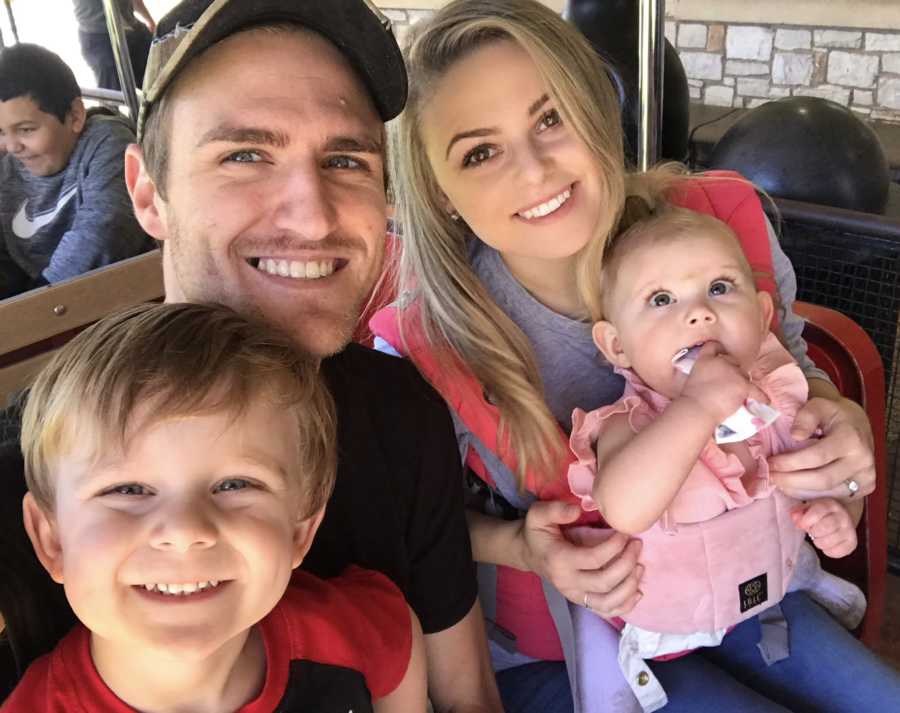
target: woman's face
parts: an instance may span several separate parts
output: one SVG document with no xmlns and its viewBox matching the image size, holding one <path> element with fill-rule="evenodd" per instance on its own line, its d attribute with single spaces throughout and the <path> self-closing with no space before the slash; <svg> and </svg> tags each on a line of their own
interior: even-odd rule
<svg viewBox="0 0 900 713">
<path fill-rule="evenodd" d="M 566 124 L 530 56 L 513 41 L 499 41 L 480 48 L 454 64 L 438 84 L 422 115 L 422 136 L 433 171 L 448 202 L 447 211 L 457 211 L 480 239 L 502 253 L 513 274 L 532 273 L 546 261 L 570 260 L 591 238 L 606 206 L 601 204 L 602 180 L 592 154 Z"/>
</svg>

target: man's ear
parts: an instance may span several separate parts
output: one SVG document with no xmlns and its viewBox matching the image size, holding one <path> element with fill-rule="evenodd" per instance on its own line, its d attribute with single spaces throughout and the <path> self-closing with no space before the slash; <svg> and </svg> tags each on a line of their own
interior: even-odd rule
<svg viewBox="0 0 900 713">
<path fill-rule="evenodd" d="M 83 131 L 86 121 L 86 110 L 83 101 L 81 97 L 77 97 L 72 100 L 66 119 L 71 122 L 71 128 L 74 133 L 79 134 Z"/>
<path fill-rule="evenodd" d="M 164 240 L 168 237 L 166 221 L 160 210 L 157 187 L 147 171 L 141 147 L 137 144 L 130 144 L 127 148 L 125 154 L 125 178 L 127 189 L 131 198 L 136 218 L 145 232 L 158 240 Z"/>
<path fill-rule="evenodd" d="M 25 529 L 39 560 L 54 581 L 63 584 L 63 555 L 58 535 L 58 529 L 55 519 L 48 515 L 37 502 L 31 492 L 27 492 L 24 496 L 22 505 Z"/>
<path fill-rule="evenodd" d="M 630 361 L 622 349 L 621 341 L 619 337 L 617 329 L 609 322 L 601 320 L 595 323 L 592 329 L 592 336 L 595 344 L 607 360 L 612 364 L 621 368 L 630 368 L 631 364 Z"/>
<path fill-rule="evenodd" d="M 298 520 L 294 526 L 294 556 L 291 567 L 296 568 L 301 564 L 312 544 L 315 535 L 322 521 L 325 510 L 325 505 L 314 514 L 306 518 Z"/>
<path fill-rule="evenodd" d="M 774 304 L 773 299 L 770 293 L 764 290 L 757 291 L 757 297 L 759 304 L 761 316 L 761 327 L 763 335 L 770 330 L 774 314 Z"/>
</svg>

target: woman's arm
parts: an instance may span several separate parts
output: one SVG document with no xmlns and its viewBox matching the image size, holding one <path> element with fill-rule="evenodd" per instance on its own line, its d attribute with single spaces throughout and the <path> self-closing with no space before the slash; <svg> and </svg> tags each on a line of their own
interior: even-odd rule
<svg viewBox="0 0 900 713">
<path fill-rule="evenodd" d="M 785 344 L 808 378 L 810 399 L 797 415 L 791 435 L 798 440 L 808 439 L 818 430 L 824 435 L 818 442 L 801 450 L 772 457 L 769 461 L 775 483 L 787 494 L 800 498 L 831 496 L 849 501 L 859 499 L 875 490 L 874 442 L 869 421 L 863 409 L 858 404 L 842 397 L 823 371 L 817 368 L 807 354 L 807 346 L 802 337 L 804 321 L 792 311 L 796 295 L 796 276 L 790 261 L 780 247 L 772 226 L 767 224 L 780 305 L 779 316 Z M 860 486 L 858 492 L 852 496 L 846 483 L 853 480 Z"/>
<path fill-rule="evenodd" d="M 582 513 L 577 504 L 558 501 L 532 503 L 525 518 L 517 521 L 507 521 L 470 510 L 468 516 L 473 555 L 477 561 L 506 566 L 534 573 L 548 581 L 570 601 L 576 604 L 584 604 L 586 594 L 590 595 L 591 608 L 603 617 L 619 616 L 630 611 L 640 598 L 638 586 L 643 570 L 637 563 L 642 543 L 616 531 L 598 544 L 568 539 L 564 533 L 564 527 L 575 522 Z"/>
</svg>

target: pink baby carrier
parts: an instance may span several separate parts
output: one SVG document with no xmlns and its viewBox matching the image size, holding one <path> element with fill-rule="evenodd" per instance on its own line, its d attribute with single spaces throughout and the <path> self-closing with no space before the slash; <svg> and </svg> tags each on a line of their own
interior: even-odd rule
<svg viewBox="0 0 900 713">
<path fill-rule="evenodd" d="M 769 482 L 766 457 L 801 447 L 789 434 L 796 413 L 807 400 L 808 390 L 804 374 L 772 334 L 768 336 L 752 371 L 753 381 L 768 395 L 781 417 L 745 442 L 757 470 L 749 476 L 737 456 L 725 452 L 711 440 L 663 517 L 639 537 L 643 542 L 641 560 L 646 570 L 640 586 L 644 596 L 624 620 L 646 630 L 676 634 L 712 631 L 729 628 L 780 601 L 786 593 L 804 534 L 793 523 L 789 512 L 800 502 L 783 494 Z M 627 380 L 623 398 L 615 404 L 588 413 L 575 411 L 570 445 L 578 460 L 569 467 L 568 479 L 573 492 L 580 497 L 585 511 L 598 510 L 590 494 L 597 469 L 594 447 L 610 416 L 627 413 L 631 428 L 638 433 L 666 408 L 669 400 L 648 388 L 629 370 L 620 371 Z"/>
</svg>

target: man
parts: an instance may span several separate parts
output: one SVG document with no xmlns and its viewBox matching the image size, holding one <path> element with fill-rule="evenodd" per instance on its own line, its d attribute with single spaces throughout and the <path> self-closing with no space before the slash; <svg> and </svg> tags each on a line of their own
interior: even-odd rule
<svg viewBox="0 0 900 713">
<path fill-rule="evenodd" d="M 108 32 L 103 0 L 74 0 L 74 11 L 79 30 L 79 40 L 83 56 L 94 73 L 98 87 L 113 90 L 120 90 L 120 84 L 110 36 Z M 142 0 L 115 0 L 121 18 L 136 85 L 140 88 L 146 64 L 155 23 Z"/>
<path fill-rule="evenodd" d="M 39 285 L 54 283 L 150 249 L 153 245 L 134 219 L 123 176 L 123 154 L 135 135 L 122 116 L 87 115 L 73 71 L 53 52 L 34 44 L 18 44 L 0 51 L 0 146 L 6 150 L 0 156 L 0 300 Z"/>
<path fill-rule="evenodd" d="M 126 179 L 138 220 L 162 244 L 167 300 L 214 300 L 263 317 L 294 335 L 299 346 L 319 356 L 339 409 L 339 466 L 336 489 L 304 567 L 329 577 L 351 562 L 383 571 L 402 588 L 426 633 L 430 696 L 437 711 L 501 710 L 488 658 L 462 502 L 462 478 L 453 428 L 443 402 L 406 363 L 348 343 L 366 298 L 380 275 L 385 241 L 386 214 L 383 123 L 400 113 L 406 98 L 406 78 L 401 55 L 389 30 L 363 0 L 257 0 L 185 0 L 160 21 L 148 65 L 137 145 L 126 153 Z"/>
</svg>

